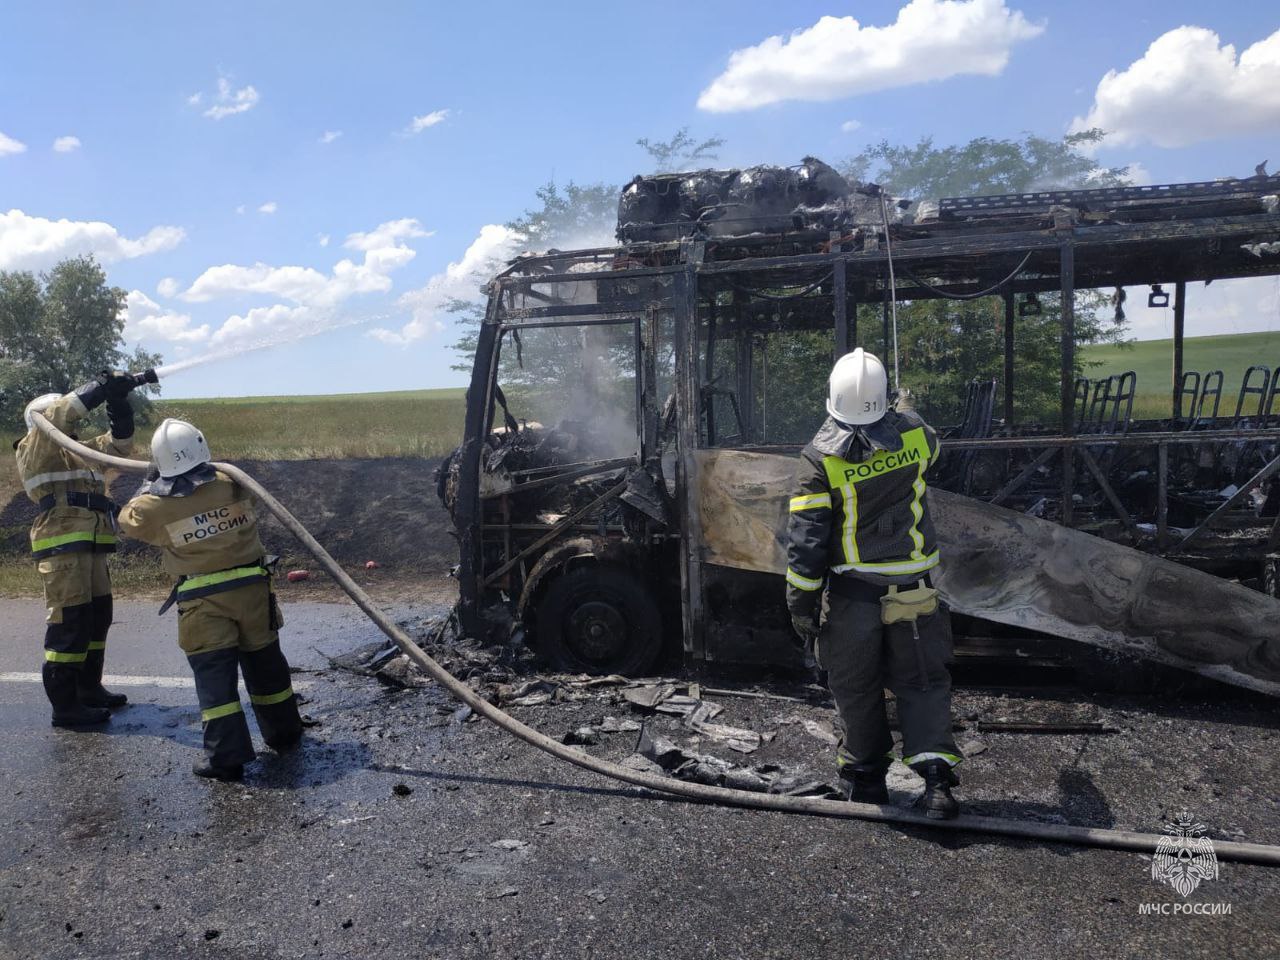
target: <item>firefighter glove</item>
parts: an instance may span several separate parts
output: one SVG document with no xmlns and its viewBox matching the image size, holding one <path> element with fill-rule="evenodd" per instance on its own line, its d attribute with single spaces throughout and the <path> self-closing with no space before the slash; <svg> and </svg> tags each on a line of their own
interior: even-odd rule
<svg viewBox="0 0 1280 960">
<path fill-rule="evenodd" d="M 118 399 L 126 397 L 132 390 L 139 385 L 139 380 L 134 376 L 120 371 L 104 370 L 98 374 L 97 380 L 102 386 L 108 399 Z"/>
</svg>

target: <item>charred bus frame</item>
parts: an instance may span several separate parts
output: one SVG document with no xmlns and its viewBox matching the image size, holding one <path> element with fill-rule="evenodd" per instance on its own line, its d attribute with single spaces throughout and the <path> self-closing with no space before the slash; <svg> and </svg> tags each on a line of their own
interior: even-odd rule
<svg viewBox="0 0 1280 960">
<path fill-rule="evenodd" d="M 1280 370 L 1245 430 L 1238 411 L 1230 428 L 1177 429 L 1182 415 L 1187 283 L 1280 274 L 1279 176 L 1222 182 L 943 200 L 936 219 L 847 235 L 809 231 L 638 244 L 520 258 L 492 281 L 470 386 L 453 512 L 460 543 L 461 614 L 467 631 L 482 634 L 492 625 L 483 612 L 493 602 L 526 613 L 534 584 L 555 571 L 538 562 L 566 538 L 582 534 L 630 544 L 640 556 L 674 561 L 679 573 L 680 623 L 685 654 L 695 659 L 725 658 L 707 645 L 708 611 L 693 452 L 717 444 L 715 400 L 727 392 L 739 425 L 755 409 L 750 352 L 754 332 L 831 329 L 836 356 L 859 344 L 858 305 L 886 305 L 882 321 L 887 326 L 890 261 L 899 268 L 891 294 L 901 301 L 996 296 L 1004 301 L 1003 426 L 992 435 L 947 440 L 946 451 L 1003 460 L 1005 475 L 988 500 L 1005 504 L 1030 482 L 1043 482 L 1049 461 L 1057 457 L 1056 520 L 1071 527 L 1091 522 L 1103 535 L 1123 537 L 1144 549 L 1213 569 L 1242 560 L 1273 569 L 1280 544 L 1280 517 L 1259 534 L 1228 537 L 1219 551 L 1204 544 L 1247 496 L 1280 473 L 1280 410 L 1269 409 L 1280 390 Z M 491 498 L 481 496 L 483 460 L 501 398 L 499 358 L 503 337 L 535 327 L 630 324 L 635 345 L 636 453 L 630 457 L 588 461 L 529 473 L 517 487 Z M 1075 365 L 1076 290 L 1169 284 L 1174 288 L 1174 341 L 1171 378 L 1173 419 L 1108 434 L 1080 433 Z M 1016 297 L 1057 293 L 1061 312 L 1061 392 L 1058 429 L 1017 424 L 1014 406 Z M 1259 469 L 1188 529 L 1178 533 L 1169 524 L 1171 450 L 1217 451 L 1242 443 L 1262 452 Z M 672 494 L 675 515 L 637 535 L 600 523 L 597 515 L 624 494 L 635 471 L 661 469 L 662 444 L 673 440 L 675 476 L 662 476 Z M 531 524 L 511 524 L 508 498 L 593 476 L 617 477 L 617 482 L 572 513 Z M 1155 523 L 1148 533 L 1098 461 L 1114 450 L 1135 451 L 1154 462 Z M 797 290 L 802 309 L 784 324 L 750 309 L 754 292 L 768 300 L 768 291 Z M 658 395 L 653 359 L 664 322 L 674 351 L 673 405 Z M 718 390 L 710 383 L 714 350 L 729 340 L 739 355 L 734 390 Z M 1086 489 L 1114 513 L 1115 531 L 1079 515 L 1076 504 Z M 751 430 L 746 430 L 734 449 L 752 449 Z"/>
</svg>

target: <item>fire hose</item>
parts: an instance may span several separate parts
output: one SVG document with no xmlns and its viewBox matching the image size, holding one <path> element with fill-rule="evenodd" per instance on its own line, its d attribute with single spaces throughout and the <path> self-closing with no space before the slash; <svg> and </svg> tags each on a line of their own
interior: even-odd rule
<svg viewBox="0 0 1280 960">
<path fill-rule="evenodd" d="M 237 466 L 217 462 L 212 465 L 248 490 L 288 529 L 361 610 L 422 671 L 476 713 L 518 739 L 562 761 L 633 786 L 709 804 L 924 827 L 954 832 L 975 833 L 1154 854 L 1163 836 L 1141 832 L 1037 822 L 963 814 L 951 820 L 934 820 L 919 812 L 890 806 L 816 798 L 766 794 L 687 782 L 632 769 L 567 746 L 508 715 L 460 681 L 424 651 L 364 591 L 309 532 L 270 492 Z M 84 460 L 123 471 L 146 472 L 148 463 L 100 453 L 70 438 L 39 413 L 32 416 L 36 427 L 65 449 Z M 1280 867 L 1280 845 L 1214 840 L 1214 852 L 1219 859 Z"/>
</svg>

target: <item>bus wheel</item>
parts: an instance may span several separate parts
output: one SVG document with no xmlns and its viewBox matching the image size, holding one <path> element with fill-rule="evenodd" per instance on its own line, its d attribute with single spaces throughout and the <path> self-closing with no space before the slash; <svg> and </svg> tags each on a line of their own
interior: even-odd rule
<svg viewBox="0 0 1280 960">
<path fill-rule="evenodd" d="M 574 569 L 554 579 L 543 595 L 536 611 L 536 638 L 539 649 L 555 668 L 568 672 L 641 676 L 654 664 L 662 649 L 662 623 L 660 614 L 650 593 L 636 577 L 621 569 L 604 566 L 588 566 Z"/>
</svg>

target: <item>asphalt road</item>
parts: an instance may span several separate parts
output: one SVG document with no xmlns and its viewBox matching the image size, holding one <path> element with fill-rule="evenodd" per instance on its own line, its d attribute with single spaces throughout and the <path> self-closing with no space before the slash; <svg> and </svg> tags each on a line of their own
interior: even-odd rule
<svg viewBox="0 0 1280 960">
<path fill-rule="evenodd" d="M 288 606 L 285 642 L 315 726 L 301 752 L 281 759 L 265 752 L 243 785 L 210 784 L 189 775 L 200 741 L 193 690 L 145 679 L 122 687 L 134 702 L 99 733 L 52 730 L 40 685 L 14 676 L 39 668 L 38 603 L 0 602 L 0 721 L 0 956 L 21 958 L 778 957 L 1260 957 L 1280 955 L 1280 870 L 1226 863 L 1187 900 L 1150 878 L 1150 857 L 703 806 L 648 795 L 553 762 L 481 722 L 459 722 L 438 689 L 390 690 L 369 678 L 329 669 L 325 657 L 374 638 L 354 608 L 317 604 Z M 957 697 L 957 716 L 1016 716 L 1027 710 L 1063 710 L 1115 723 L 1122 733 L 1107 738 L 988 736 L 965 769 L 962 796 L 982 812 L 1151 829 L 1170 811 L 1188 803 L 1219 834 L 1280 843 L 1280 773 L 1275 712 L 1255 705 L 1105 701 L 1082 695 L 1037 700 L 964 692 Z M 107 672 L 135 678 L 183 678 L 186 669 L 154 604 L 121 604 Z M 811 766 L 827 776 L 828 750 L 793 722 L 781 727 L 758 759 Z M 589 703 L 522 708 L 521 718 L 557 735 L 619 708 Z M 821 718 L 821 709 L 726 699 L 723 721 L 765 728 L 779 710 Z M 1142 916 L 1141 903 L 1229 903 L 1231 914 Z M 595 750 L 616 758 L 630 752 L 629 734 L 617 734 Z"/>
</svg>

